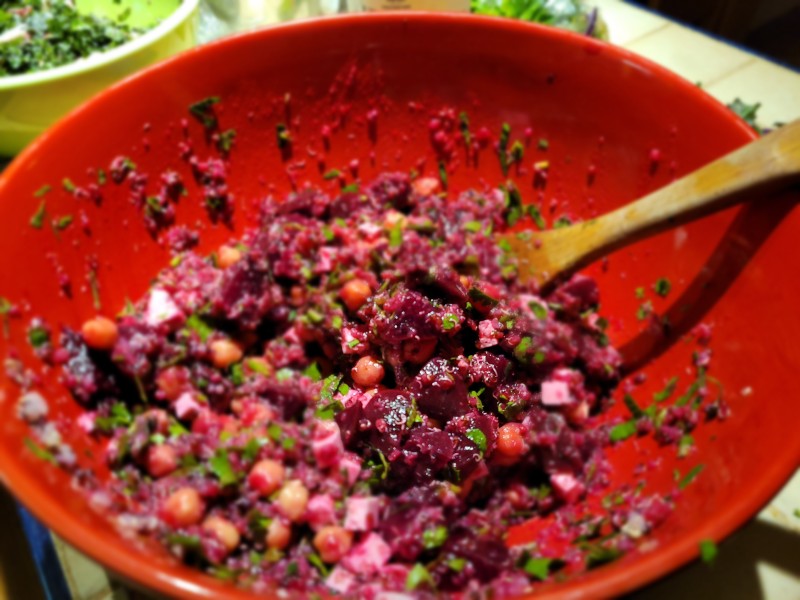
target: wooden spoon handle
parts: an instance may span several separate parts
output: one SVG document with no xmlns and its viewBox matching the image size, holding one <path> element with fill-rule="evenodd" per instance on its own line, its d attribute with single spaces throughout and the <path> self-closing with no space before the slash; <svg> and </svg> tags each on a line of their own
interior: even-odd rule
<svg viewBox="0 0 800 600">
<path fill-rule="evenodd" d="M 800 180 L 800 119 L 763 137 L 636 201 L 593 220 L 543 234 L 541 250 L 546 254 L 546 274 L 533 276 L 545 284 L 559 274 L 577 269 L 610 252 L 644 238 L 729 207 L 746 199 L 750 199 L 781 190 Z M 541 257 L 537 260 L 529 249 L 532 265 L 542 262 Z"/>
<path fill-rule="evenodd" d="M 781 189 L 800 177 L 800 121 L 796 121 L 750 144 L 749 144 L 654 192 L 633 203 L 607 214 L 596 222 L 604 224 L 605 244 L 608 250 L 621 241 L 626 243 L 724 209 L 755 195 L 761 195 Z"/>
</svg>

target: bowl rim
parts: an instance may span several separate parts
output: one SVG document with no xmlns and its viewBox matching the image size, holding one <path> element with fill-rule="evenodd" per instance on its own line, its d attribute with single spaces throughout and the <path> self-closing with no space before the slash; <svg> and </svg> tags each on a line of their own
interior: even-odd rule
<svg viewBox="0 0 800 600">
<path fill-rule="evenodd" d="M 758 137 L 755 131 L 723 104 L 685 78 L 650 60 L 621 47 L 573 32 L 516 20 L 463 13 L 437 13 L 418 11 L 388 11 L 329 16 L 274 25 L 229 36 L 183 52 L 142 70 L 111 86 L 59 121 L 25 149 L 0 175 L 0 194 L 5 180 L 10 178 L 47 143 L 49 137 L 56 135 L 75 114 L 93 110 L 93 106 L 119 93 L 130 83 L 207 52 L 214 52 L 216 47 L 231 44 L 244 37 L 277 36 L 297 30 L 342 27 L 355 23 L 372 21 L 379 25 L 413 22 L 454 26 L 469 24 L 504 29 L 510 33 L 526 33 L 594 48 L 635 68 L 646 69 L 660 79 L 694 97 L 699 104 L 729 120 L 731 127 L 740 130 L 743 144 Z M 765 467 L 762 478 L 749 487 L 749 493 L 732 497 L 727 508 L 694 532 L 670 543 L 658 551 L 642 554 L 635 569 L 617 567 L 613 564 L 523 597 L 535 597 L 539 600 L 575 599 L 616 597 L 644 586 L 680 568 L 699 556 L 699 542 L 708 539 L 718 542 L 746 523 L 773 497 L 795 472 L 800 461 L 800 444 L 796 444 L 795 457 L 787 453 L 784 461 L 774 461 Z M 206 600 L 221 597 L 238 600 L 254 600 L 253 592 L 232 586 L 186 566 L 186 573 L 175 574 L 176 565 L 165 569 L 157 562 L 124 554 L 109 553 L 100 534 L 89 530 L 76 519 L 67 519 L 63 508 L 32 483 L 22 467 L 0 451 L 0 481 L 29 507 L 32 513 L 65 540 L 134 586 L 149 589 L 170 597 Z"/>
<path fill-rule="evenodd" d="M 113 49 L 103 52 L 96 52 L 85 57 L 61 66 L 39 71 L 14 75 L 0 76 L 0 91 L 16 89 L 64 79 L 76 75 L 89 73 L 102 67 L 136 52 L 163 38 L 189 18 L 198 8 L 200 0 L 180 0 L 181 4 L 171 13 L 154 27 L 148 30 L 140 36 Z"/>
</svg>

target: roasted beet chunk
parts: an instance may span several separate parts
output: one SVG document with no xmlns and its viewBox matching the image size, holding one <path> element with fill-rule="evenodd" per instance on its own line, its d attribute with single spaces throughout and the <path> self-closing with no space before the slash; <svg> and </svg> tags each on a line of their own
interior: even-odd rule
<svg viewBox="0 0 800 600">
<path fill-rule="evenodd" d="M 394 556 L 401 560 L 412 562 L 423 552 L 423 533 L 428 530 L 432 530 L 444 523 L 443 509 L 437 500 L 435 489 L 426 486 L 411 489 L 401 495 L 392 503 L 386 516 L 379 526 L 381 534 L 391 547 Z"/>
<path fill-rule="evenodd" d="M 363 414 L 363 408 L 361 402 L 357 401 L 336 415 L 335 419 L 339 427 L 344 445 L 349 448 L 353 446 L 358 440 L 359 427 Z"/>
<path fill-rule="evenodd" d="M 249 258 L 245 258 L 226 270 L 214 301 L 217 309 L 228 319 L 237 320 L 245 327 L 254 328 L 259 324 L 264 314 L 268 312 L 273 304 L 270 292 L 270 280 L 268 274 Z"/>
<path fill-rule="evenodd" d="M 451 479 L 458 482 L 463 481 L 477 468 L 482 459 L 482 452 L 477 443 L 471 438 L 461 434 L 451 434 L 455 448 L 450 466 L 451 470 Z"/>
<path fill-rule="evenodd" d="M 267 400 L 281 411 L 284 419 L 291 420 L 296 419 L 309 402 L 309 398 L 305 391 L 298 386 L 296 382 L 288 381 L 283 382 L 275 379 L 265 379 L 261 392 Z"/>
<path fill-rule="evenodd" d="M 65 329 L 61 337 L 61 346 L 67 351 L 69 358 L 64 366 L 64 382 L 77 399 L 87 403 L 91 398 L 107 381 L 107 376 L 93 361 L 88 348 L 83 341 L 81 335 L 73 331 Z"/>
<path fill-rule="evenodd" d="M 479 536 L 471 528 L 459 527 L 450 532 L 442 550 L 443 555 L 466 559 L 467 563 L 463 571 L 469 580 L 472 576 L 483 582 L 488 582 L 510 567 L 510 557 L 508 549 L 502 541 L 489 535 Z M 460 579 L 459 574 L 449 569 L 441 571 L 442 578 L 439 585 L 445 589 L 454 589 L 454 581 L 449 578 Z"/>
<path fill-rule="evenodd" d="M 380 206 L 384 206 L 388 205 L 399 210 L 406 210 L 411 208 L 411 187 L 408 175 L 404 173 L 395 173 L 391 174 L 381 174 L 367 189 L 367 194 L 374 197 Z"/>
<path fill-rule="evenodd" d="M 330 203 L 330 199 L 325 195 L 316 190 L 310 189 L 306 189 L 291 195 L 282 203 L 277 208 L 277 214 L 301 214 L 305 216 L 319 218 L 324 215 Z"/>
<path fill-rule="evenodd" d="M 112 354 L 112 358 L 122 372 L 132 377 L 142 377 L 150 373 L 153 366 L 153 358 L 157 355 L 163 344 L 163 338 L 155 329 L 130 317 L 126 317 L 118 324 L 119 337 Z"/>
<path fill-rule="evenodd" d="M 368 422 L 371 430 L 370 443 L 391 461 L 396 457 L 403 440 L 408 430 L 408 422 L 413 406 L 411 399 L 402 393 L 394 390 L 386 390 L 378 393 L 369 401 L 364 410 L 364 417 Z"/>
<path fill-rule="evenodd" d="M 493 388 L 504 381 L 511 370 L 511 361 L 504 356 L 495 354 L 488 352 L 481 352 L 472 356 L 470 363 L 473 381 L 477 383 L 481 383 L 489 388 Z"/>
<path fill-rule="evenodd" d="M 403 462 L 415 483 L 420 484 L 426 483 L 436 478 L 438 474 L 447 467 L 454 454 L 454 441 L 448 434 L 440 430 L 426 427 L 418 427 L 411 432 L 403 448 L 404 453 Z"/>
<path fill-rule="evenodd" d="M 432 418 L 445 422 L 455 417 L 466 413 L 469 409 L 468 394 L 467 389 L 460 375 L 451 368 L 447 360 L 440 358 L 433 358 L 425 365 L 409 386 L 414 394 L 419 410 Z"/>
<path fill-rule="evenodd" d="M 550 301 L 560 305 L 564 311 L 570 314 L 577 315 L 591 308 L 596 307 L 599 301 L 599 292 L 597 284 L 594 279 L 580 274 L 576 274 L 568 281 L 555 290 Z"/>
<path fill-rule="evenodd" d="M 418 292 L 405 289 L 401 287 L 383 306 L 385 313 L 375 319 L 374 328 L 379 338 L 386 344 L 390 346 L 395 346 L 407 341 L 417 341 L 435 338 L 436 334 L 431 318 L 434 312 L 434 307 L 430 300 Z"/>
</svg>

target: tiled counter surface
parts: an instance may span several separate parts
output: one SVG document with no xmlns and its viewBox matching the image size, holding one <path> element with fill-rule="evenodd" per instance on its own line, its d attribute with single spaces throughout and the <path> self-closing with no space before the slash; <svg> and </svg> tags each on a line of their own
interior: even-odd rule
<svg viewBox="0 0 800 600">
<path fill-rule="evenodd" d="M 749 103 L 760 102 L 759 122 L 765 126 L 800 118 L 800 74 L 725 43 L 618 0 L 594 0 L 608 24 L 611 41 L 654 60 L 696 83 L 721 101 L 727 103 L 738 97 Z M 720 552 L 714 566 L 697 563 L 631 596 L 638 600 L 655 600 L 681 598 L 702 598 L 800 600 L 800 520 L 793 512 L 800 508 L 800 471 L 761 514 L 720 546 Z M 101 568 L 56 538 L 56 550 L 61 560 L 67 582 L 76 600 L 103 600 L 128 598 L 129 593 L 109 579 Z M 29 564 L 13 565 L 8 558 L 22 549 L 0 544 L 0 598 L 22 598 L 19 591 L 30 589 L 24 598 L 38 598 L 42 595 L 29 587 L 35 583 Z M 20 545 L 25 543 L 20 533 L 10 532 L 9 540 L 16 536 Z"/>
</svg>

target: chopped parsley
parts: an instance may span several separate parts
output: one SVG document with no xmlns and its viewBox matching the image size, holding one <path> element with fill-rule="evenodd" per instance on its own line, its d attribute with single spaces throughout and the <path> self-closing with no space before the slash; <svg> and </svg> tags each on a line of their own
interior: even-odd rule
<svg viewBox="0 0 800 600">
<path fill-rule="evenodd" d="M 406 581 L 406 590 L 409 591 L 415 590 L 426 585 L 435 589 L 435 581 L 426 567 L 420 563 L 416 563 L 413 568 L 409 572 Z"/>
<path fill-rule="evenodd" d="M 46 214 L 46 205 L 44 200 L 42 200 L 37 210 L 31 218 L 30 221 L 30 226 L 36 229 L 41 229 L 43 225 Z"/>
<path fill-rule="evenodd" d="M 671 283 L 668 279 L 664 278 L 660 278 L 654 283 L 653 288 L 656 294 L 663 298 L 667 296 L 671 289 Z"/>
<path fill-rule="evenodd" d="M 423 546 L 427 551 L 442 546 L 448 538 L 448 529 L 444 526 L 435 527 L 437 528 L 425 530 L 422 537 L 423 542 Z"/>
<path fill-rule="evenodd" d="M 707 564 L 713 564 L 718 554 L 718 549 L 713 540 L 707 539 L 701 541 L 699 545 L 701 560 Z"/>
<path fill-rule="evenodd" d="M 213 108 L 220 100 L 219 96 L 210 96 L 194 103 L 189 106 L 189 113 L 195 118 L 207 129 L 212 129 L 216 128 L 218 121 Z"/>
<path fill-rule="evenodd" d="M 214 455 L 209 461 L 209 467 L 211 471 L 218 479 L 222 486 L 232 485 L 238 482 L 239 478 L 231 465 L 228 457 L 227 450 L 223 448 L 218 448 Z"/>
<path fill-rule="evenodd" d="M 637 426 L 635 421 L 626 421 L 611 428 L 609 432 L 609 437 L 612 442 L 616 442 L 624 440 L 636 434 L 637 430 Z"/>
<path fill-rule="evenodd" d="M 477 445 L 483 455 L 485 454 L 487 447 L 487 439 L 485 435 L 481 430 L 477 428 L 473 428 L 466 432 L 466 436 Z"/>
<path fill-rule="evenodd" d="M 692 483 L 697 476 L 701 473 L 705 466 L 702 464 L 698 464 L 689 471 L 678 483 L 678 488 L 682 490 Z"/>
</svg>

